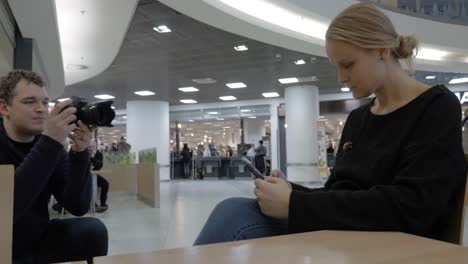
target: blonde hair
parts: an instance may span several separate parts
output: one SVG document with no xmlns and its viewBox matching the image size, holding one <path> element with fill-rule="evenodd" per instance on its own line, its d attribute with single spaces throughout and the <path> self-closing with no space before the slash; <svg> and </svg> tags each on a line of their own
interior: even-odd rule
<svg viewBox="0 0 468 264">
<path fill-rule="evenodd" d="M 351 43 L 359 47 L 368 49 L 381 48 L 390 48 L 392 56 L 397 60 L 405 60 L 412 71 L 413 58 L 417 53 L 418 42 L 414 35 L 402 36 L 397 33 L 394 26 L 388 17 L 381 11 L 372 4 L 368 3 L 359 3 L 350 6 L 337 15 L 331 23 L 326 33 L 326 39 L 344 41 Z"/>
</svg>

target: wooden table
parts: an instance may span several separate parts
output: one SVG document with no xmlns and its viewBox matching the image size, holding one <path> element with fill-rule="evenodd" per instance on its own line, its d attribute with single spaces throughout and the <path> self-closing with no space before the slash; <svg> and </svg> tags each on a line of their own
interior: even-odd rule
<svg viewBox="0 0 468 264">
<path fill-rule="evenodd" d="M 193 264 L 198 263 L 202 264 L 221 263 L 252 263 L 261 264 L 284 263 L 291 264 L 295 263 L 348 264 L 378 263 L 382 264 L 391 263 L 432 264 L 437 263 L 464 264 L 468 263 L 468 248 L 415 236 L 401 233 L 383 232 L 320 231 L 315 232 L 259 239 L 184 248 L 164 250 L 153 252 L 111 256 L 96 258 L 94 264 L 115 264 L 164 263 L 177 264 L 188 263 Z"/>
<path fill-rule="evenodd" d="M 14 176 L 14 167 L 11 165 L 0 165 L 0 263 L 10 263 L 12 258 L 12 241 L 13 219 L 13 208 Z"/>
</svg>

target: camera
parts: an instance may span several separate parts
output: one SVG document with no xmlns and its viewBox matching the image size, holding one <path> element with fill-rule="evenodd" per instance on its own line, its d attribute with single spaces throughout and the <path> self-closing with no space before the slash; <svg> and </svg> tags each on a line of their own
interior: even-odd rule
<svg viewBox="0 0 468 264">
<path fill-rule="evenodd" d="M 81 120 L 85 125 L 90 126 L 100 126 L 113 127 L 112 122 L 115 117 L 115 113 L 111 106 L 114 102 L 112 100 L 98 101 L 89 103 L 81 97 L 71 96 L 72 103 L 68 107 L 75 107 L 77 110 L 75 114 L 77 116 L 77 120 Z"/>
</svg>

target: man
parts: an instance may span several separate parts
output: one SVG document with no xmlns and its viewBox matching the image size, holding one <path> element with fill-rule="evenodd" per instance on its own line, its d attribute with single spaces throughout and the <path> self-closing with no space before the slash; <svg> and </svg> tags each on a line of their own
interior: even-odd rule
<svg viewBox="0 0 468 264">
<path fill-rule="evenodd" d="M 259 143 L 258 147 L 255 150 L 255 166 L 260 172 L 264 174 L 265 172 L 265 162 L 264 158 L 266 155 L 267 150 L 266 149 L 263 145 L 263 140 L 260 140 Z"/>
<path fill-rule="evenodd" d="M 13 164 L 15 168 L 13 231 L 13 263 L 38 263 L 89 260 L 94 256 L 107 255 L 108 238 L 106 228 L 99 220 L 91 218 L 77 218 L 61 220 L 49 220 L 48 203 L 51 193 L 72 214 L 81 216 L 87 212 L 90 206 L 92 191 L 92 179 L 90 174 L 88 146 L 92 136 L 92 131 L 80 121 L 76 121 L 76 108 L 69 107 L 71 100 L 57 104 L 52 111 L 48 113 L 49 100 L 43 80 L 36 73 L 17 70 L 0 79 L 0 113 L 3 119 L 0 123 L 0 164 Z M 70 152 L 67 153 L 62 144 L 68 135 L 72 141 Z"/>
<path fill-rule="evenodd" d="M 119 143 L 117 144 L 117 148 L 118 152 L 123 153 L 129 153 L 131 148 L 131 145 L 126 142 L 126 138 L 123 136 L 122 136 Z"/>
<path fill-rule="evenodd" d="M 101 206 L 97 207 L 96 212 L 101 213 L 105 212 L 108 208 L 107 201 L 107 196 L 109 189 L 109 182 L 102 176 L 98 174 L 96 174 L 97 180 L 97 185 L 100 189 L 101 187 L 100 198 L 100 205 Z M 95 171 L 99 171 L 103 166 L 103 156 L 101 152 L 97 149 L 96 144 L 93 140 L 88 149 L 89 149 L 91 160 L 92 170 Z"/>
</svg>

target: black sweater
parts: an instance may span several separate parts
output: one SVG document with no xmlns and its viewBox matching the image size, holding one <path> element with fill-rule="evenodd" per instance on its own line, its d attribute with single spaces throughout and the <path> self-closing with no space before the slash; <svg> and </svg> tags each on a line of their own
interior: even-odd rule
<svg viewBox="0 0 468 264">
<path fill-rule="evenodd" d="M 462 186 L 466 172 L 466 165 L 463 154 L 461 132 L 461 106 L 455 95 L 443 86 L 434 86 L 406 105 L 389 114 L 375 115 L 370 112 L 371 103 L 351 112 L 344 127 L 334 169 L 323 189 L 310 189 L 294 184 L 290 198 L 289 221 L 289 229 L 291 233 L 319 230 L 400 231 L 438 239 L 447 222 L 447 213 L 454 208 L 455 194 Z"/>
<path fill-rule="evenodd" d="M 89 156 L 88 151 L 67 154 L 63 146 L 56 141 L 46 136 L 37 136 L 31 144 L 13 142 L 6 134 L 3 124 L 0 118 L 0 164 L 13 164 L 15 168 L 14 193 L 13 252 L 13 256 L 32 256 L 49 222 L 48 202 L 52 194 L 63 204 L 66 210 L 75 215 L 84 215 L 88 210 L 90 205 L 92 192 L 92 183 L 89 166 Z"/>
</svg>

